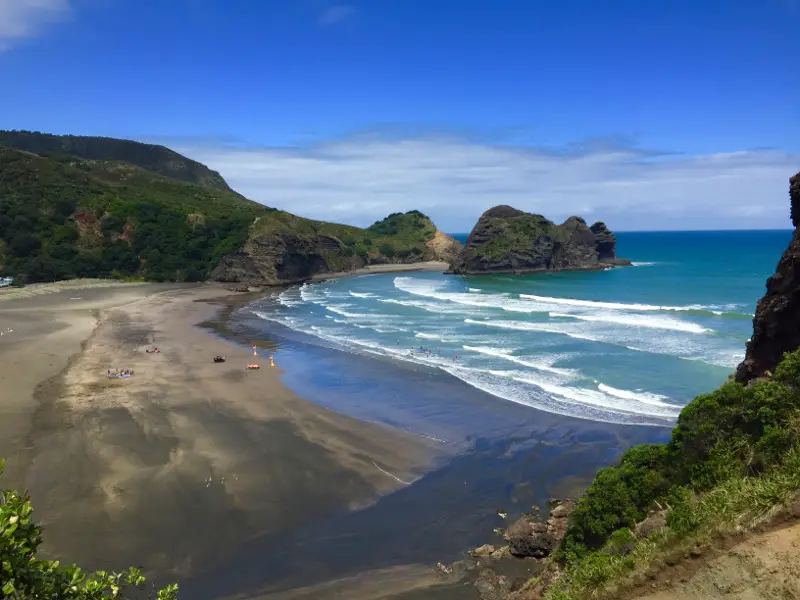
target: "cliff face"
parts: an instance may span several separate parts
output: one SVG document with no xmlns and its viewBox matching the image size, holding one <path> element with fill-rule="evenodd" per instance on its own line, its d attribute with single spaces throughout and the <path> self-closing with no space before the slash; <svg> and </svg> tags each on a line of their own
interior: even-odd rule
<svg viewBox="0 0 800 600">
<path fill-rule="evenodd" d="M 800 223 L 800 172 L 790 179 L 791 219 L 796 228 L 792 240 L 778 263 L 775 274 L 768 278 L 766 294 L 758 302 L 753 324 L 753 335 L 747 346 L 745 360 L 737 367 L 736 380 L 743 383 L 765 375 L 773 370 L 785 353 L 800 347 L 800 232 L 797 228 Z"/>
<path fill-rule="evenodd" d="M 604 222 L 595 222 L 590 228 L 595 237 L 596 246 L 598 253 L 598 257 L 600 261 L 611 261 L 616 260 L 615 249 L 616 239 L 614 234 L 608 230 Z"/>
<path fill-rule="evenodd" d="M 472 274 L 498 272 L 520 273 L 542 271 L 601 269 L 616 265 L 630 264 L 628 261 L 615 259 L 615 236 L 600 221 L 589 228 L 581 217 L 572 216 L 559 226 L 540 215 L 528 213 L 506 206 L 497 206 L 485 212 L 480 218 L 470 234 L 464 247 L 452 264 L 451 272 L 461 274 Z"/>
<path fill-rule="evenodd" d="M 416 211 L 394 214 L 366 229 L 309 220 L 279 211 L 259 218 L 242 249 L 224 256 L 211 275 L 211 279 L 218 281 L 244 283 L 251 285 L 276 285 L 306 280 L 317 274 L 352 271 L 370 264 L 409 263 L 435 260 L 449 262 L 460 248 L 460 244 L 452 238 L 438 231 L 427 217 Z"/>
<path fill-rule="evenodd" d="M 357 256 L 348 254 L 342 242 L 336 238 L 321 235 L 308 237 L 298 235 L 290 231 L 251 237 L 240 251 L 224 256 L 211 275 L 212 280 L 224 282 L 235 282 L 253 285 L 270 285 L 296 282 L 306 280 L 317 274 L 351 270 L 364 266 L 365 261 Z"/>
</svg>

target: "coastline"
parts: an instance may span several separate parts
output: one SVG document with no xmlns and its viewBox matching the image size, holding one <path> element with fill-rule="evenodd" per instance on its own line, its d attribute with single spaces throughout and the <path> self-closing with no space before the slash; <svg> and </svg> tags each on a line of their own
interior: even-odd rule
<svg viewBox="0 0 800 600">
<path fill-rule="evenodd" d="M 509 519 L 553 498 L 579 494 L 600 467 L 612 463 L 622 450 L 636 443 L 662 441 L 666 430 L 651 426 L 618 425 L 560 416 L 496 398 L 434 368 L 350 353 L 317 344 L 315 338 L 250 314 L 245 297 L 240 295 L 242 310 L 226 311 L 218 334 L 241 342 L 252 339 L 271 340 L 286 370 L 281 380 L 299 395 L 338 412 L 439 439 L 446 458 L 419 480 L 359 511 L 344 513 L 289 533 L 278 542 L 268 537 L 253 540 L 222 560 L 215 570 L 185 583 L 184 589 L 199 600 L 210 600 L 223 597 L 261 599 L 348 597 L 354 599 L 445 600 L 473 598 L 475 571 L 445 577 L 433 567 L 438 561 L 447 564 L 464 558 L 466 551 L 492 540 L 492 530 L 508 524 L 497 515 L 498 508 L 508 509 Z M 509 577 L 530 577 L 512 563 Z"/>
<path fill-rule="evenodd" d="M 594 467 L 612 461 L 615 451 L 656 433 L 652 430 L 577 421 L 507 403 L 487 402 L 483 394 L 446 375 L 330 350 L 287 346 L 275 332 L 253 331 L 222 337 L 203 328 L 237 320 L 234 309 L 259 294 L 233 293 L 220 284 L 185 286 L 151 285 L 44 294 L 0 305 L 0 327 L 8 318 L 27 326 L 14 328 L 16 350 L 0 341 L 1 377 L 27 377 L 31 399 L 25 406 L 0 407 L 13 419 L 0 422 L 1 449 L 12 459 L 2 485 L 29 488 L 39 518 L 47 528 L 45 552 L 92 569 L 140 565 L 163 582 L 178 579 L 190 597 L 214 599 L 242 594 L 252 598 L 318 598 L 341 595 L 362 600 L 391 597 L 437 599 L 463 598 L 464 582 L 441 577 L 432 566 L 439 560 L 452 561 L 498 526 L 497 506 L 517 510 L 543 502 L 561 486 L 581 487 Z M 251 341 L 266 355 L 275 352 L 277 367 L 248 372 L 242 367 L 252 360 Z M 434 457 L 444 450 L 438 433 L 453 442 L 447 464 L 430 473 Z M 134 368 L 135 376 L 126 380 L 106 380 L 108 368 Z M 360 410 L 357 404 L 389 408 L 388 420 Z M 30 324 L 52 321 L 61 329 L 45 336 Z M 501 424 L 493 431 L 448 426 L 458 423 Z M 41 361 L 50 348 L 59 348 L 60 363 Z M 215 353 L 229 357 L 223 366 L 210 362 Z M 414 406 L 397 405 L 398 395 L 414 399 Z M 454 417 L 440 429 L 437 420 L 447 413 Z M 72 347 L 55 342 L 58 335 L 72 340 Z M 148 346 L 159 346 L 161 354 L 144 354 Z M 362 395 L 353 386 L 353 381 L 368 387 Z M 15 422 L 21 436 L 7 435 Z"/>
<path fill-rule="evenodd" d="M 371 265 L 351 271 L 347 271 L 314 275 L 309 281 L 323 281 L 333 279 L 385 273 L 420 272 L 445 272 L 449 267 L 448 263 L 440 261 L 427 261 L 415 263 L 406 263 L 375 265 Z"/>
<path fill-rule="evenodd" d="M 2 485 L 29 489 L 39 519 L 47 529 L 45 553 L 93 569 L 118 569 L 135 563 L 165 580 L 188 576 L 255 537 L 273 537 L 304 524 L 371 503 L 376 498 L 399 489 L 425 472 L 436 450 L 433 441 L 339 414 L 300 398 L 281 384 L 279 367 L 271 369 L 262 355 L 260 371 L 245 371 L 244 366 L 253 360 L 252 351 L 222 339 L 196 325 L 214 316 L 220 303 L 234 294 L 220 286 L 141 286 L 92 289 L 69 286 L 69 290 L 0 304 L 0 326 L 15 330 L 0 339 L 0 383 L 10 392 L 0 408 L 0 450 L 8 459 Z M 132 369 L 135 376 L 122 380 L 106 379 L 108 368 Z M 216 364 L 210 359 L 218 353 L 228 357 L 226 364 Z M 147 355 L 144 348 L 158 346 L 162 352 Z"/>
</svg>

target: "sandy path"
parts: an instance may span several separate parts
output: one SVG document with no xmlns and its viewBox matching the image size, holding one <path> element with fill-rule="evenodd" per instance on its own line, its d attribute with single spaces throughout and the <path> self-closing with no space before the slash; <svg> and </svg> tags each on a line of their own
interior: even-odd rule
<svg viewBox="0 0 800 600">
<path fill-rule="evenodd" d="M 152 569 L 187 573 L 255 536 L 278 534 L 337 511 L 363 504 L 414 479 L 424 471 L 432 452 L 428 442 L 409 435 L 335 414 L 295 396 L 280 384 L 277 370 L 266 367 L 250 373 L 243 368 L 253 358 L 250 350 L 232 345 L 192 325 L 213 315 L 215 304 L 200 302 L 229 294 L 220 288 L 205 287 L 147 296 L 142 290 L 125 292 L 134 295 L 75 300 L 66 313 L 55 296 L 37 299 L 41 305 L 0 309 L 0 318 L 30 321 L 30 329 L 0 355 L 4 380 L 14 377 L 15 400 L 0 402 L 11 419 L 0 424 L 1 448 L 13 464 L 6 483 L 28 486 L 39 518 L 47 524 L 47 550 L 93 568 L 118 568 L 131 562 Z M 36 379 L 54 375 L 80 346 L 81 337 L 92 331 L 93 315 L 99 315 L 99 324 L 66 369 L 38 387 L 32 399 L 23 392 Z M 136 375 L 126 380 L 106 379 L 106 368 L 132 368 Z M 32 364 L 58 346 L 47 366 Z M 216 353 L 229 357 L 224 365 L 211 362 Z M 160 354 L 145 354 L 149 346 L 159 346 Z"/>
<path fill-rule="evenodd" d="M 787 526 L 771 531 L 752 535 L 723 553 L 708 559 L 701 557 L 687 568 L 676 567 L 665 571 L 652 586 L 664 588 L 650 594 L 635 596 L 640 600 L 709 600 L 722 598 L 732 600 L 800 600 L 800 525 L 795 521 L 793 525 Z"/>
</svg>

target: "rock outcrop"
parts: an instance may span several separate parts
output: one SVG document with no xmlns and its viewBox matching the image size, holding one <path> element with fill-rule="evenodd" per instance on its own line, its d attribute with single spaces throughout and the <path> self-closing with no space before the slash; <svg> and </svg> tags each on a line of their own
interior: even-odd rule
<svg viewBox="0 0 800 600">
<path fill-rule="evenodd" d="M 306 237 L 297 235 L 291 232 L 283 232 L 251 237 L 245 244 L 242 250 L 224 256 L 211 275 L 213 281 L 244 283 L 250 285 L 273 285 L 297 282 L 307 280 L 315 275 L 341 270 L 345 271 L 362 267 L 365 263 L 360 257 L 353 255 L 347 257 L 344 244 L 338 239 L 325 236 Z"/>
<path fill-rule="evenodd" d="M 460 274 L 503 273 L 522 273 L 542 271 L 577 270 L 595 270 L 631 263 L 616 258 L 615 249 L 616 238 L 601 221 L 589 228 L 581 217 L 571 216 L 562 225 L 557 225 L 540 215 L 524 212 L 508 206 L 497 206 L 483 213 L 467 239 L 466 244 L 452 264 L 450 272 Z"/>
<path fill-rule="evenodd" d="M 549 556 L 564 536 L 566 532 L 568 516 L 575 506 L 575 502 L 570 500 L 550 502 L 550 513 L 546 522 L 542 523 L 523 516 L 507 528 L 504 535 L 509 544 L 510 554 L 519 557 L 531 557 L 539 559 Z"/>
<path fill-rule="evenodd" d="M 308 220 L 279 211 L 260 219 L 253 227 L 242 249 L 224 256 L 211 274 L 211 280 L 252 285 L 279 285 L 307 280 L 314 276 L 351 271 L 369 265 L 398 263 L 409 264 L 426 261 L 439 261 L 449 263 L 462 247 L 456 240 L 438 231 L 429 218 L 416 211 L 394 214 L 366 229 Z"/>
<path fill-rule="evenodd" d="M 784 353 L 800 347 L 800 229 L 797 229 L 800 222 L 800 172 L 790 179 L 791 218 L 796 229 L 788 247 L 783 254 L 777 266 L 775 274 L 768 278 L 766 295 L 759 300 L 753 322 L 753 335 L 748 343 L 744 361 L 738 366 L 735 377 L 738 382 L 744 383 L 772 372 L 782 358 Z"/>
<path fill-rule="evenodd" d="M 596 222 L 589 228 L 595 237 L 595 243 L 598 254 L 598 258 L 601 262 L 606 261 L 612 261 L 616 260 L 615 248 L 616 242 L 616 236 L 606 226 L 604 222 Z"/>
</svg>

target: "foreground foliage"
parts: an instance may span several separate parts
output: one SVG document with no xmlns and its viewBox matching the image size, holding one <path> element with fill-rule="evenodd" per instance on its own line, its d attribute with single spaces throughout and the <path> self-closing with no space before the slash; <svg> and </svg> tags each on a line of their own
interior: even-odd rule
<svg viewBox="0 0 800 600">
<path fill-rule="evenodd" d="M 29 498 L 10 489 L 0 491 L 0 598 L 19 600 L 57 599 L 62 600 L 92 600 L 125 598 L 126 589 L 144 587 L 145 579 L 138 569 L 131 568 L 121 574 L 102 571 L 87 573 L 74 565 L 64 567 L 57 561 L 38 559 L 36 554 L 42 541 L 41 529 L 32 519 L 32 508 Z M 178 587 L 172 584 L 155 593 L 156 600 L 176 600 Z M 0 461 L 0 475 L 4 463 Z"/>
<path fill-rule="evenodd" d="M 699 396 L 683 409 L 668 444 L 635 446 L 624 453 L 618 465 L 600 470 L 570 517 L 570 524 L 557 557 L 563 564 L 564 574 L 544 595 L 550 600 L 567 600 L 601 595 L 605 585 L 635 573 L 641 573 L 673 553 L 678 556 L 718 535 L 752 528 L 797 495 L 800 490 L 800 350 L 786 354 L 772 378 L 752 382 L 749 387 L 730 381 L 711 393 Z M 662 510 L 667 523 L 650 535 L 634 535 L 634 527 L 654 510 Z"/>
</svg>

